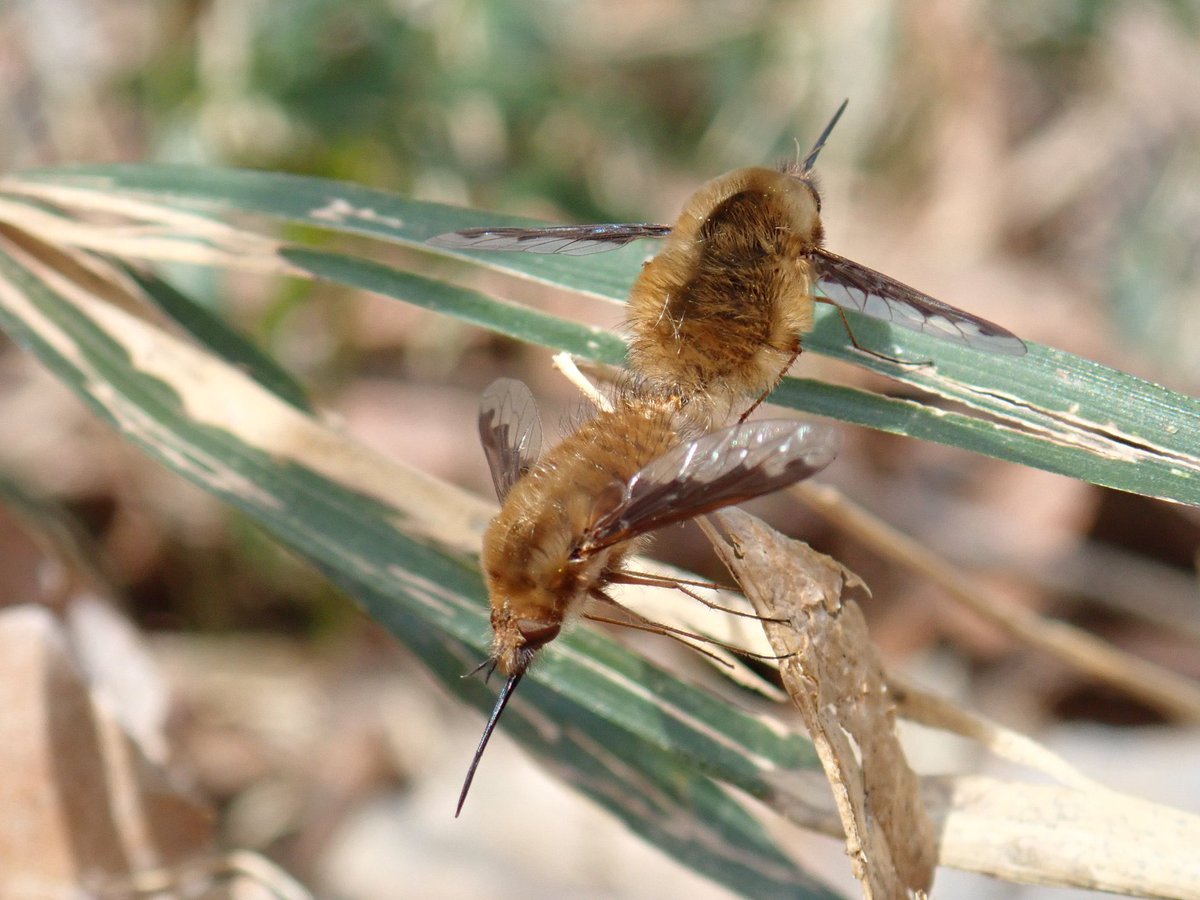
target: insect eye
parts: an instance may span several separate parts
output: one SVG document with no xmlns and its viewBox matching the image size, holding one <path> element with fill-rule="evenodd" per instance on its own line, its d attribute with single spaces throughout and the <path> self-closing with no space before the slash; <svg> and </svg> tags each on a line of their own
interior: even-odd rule
<svg viewBox="0 0 1200 900">
<path fill-rule="evenodd" d="M 535 650 L 556 638 L 560 631 L 560 624 L 548 623 L 530 619 L 518 619 L 515 626 L 525 642 L 525 650 Z"/>
</svg>

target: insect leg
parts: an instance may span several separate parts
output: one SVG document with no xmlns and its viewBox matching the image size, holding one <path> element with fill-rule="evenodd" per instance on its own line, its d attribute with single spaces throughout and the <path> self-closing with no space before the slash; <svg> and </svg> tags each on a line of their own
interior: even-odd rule
<svg viewBox="0 0 1200 900">
<path fill-rule="evenodd" d="M 933 360 L 913 361 L 901 359 L 870 349 L 859 344 L 849 322 L 844 309 L 839 305 L 821 297 L 814 296 L 815 302 L 823 302 L 834 307 L 837 311 L 847 334 L 854 348 L 860 352 L 900 366 L 909 366 L 918 368 L 935 365 Z"/>
<path fill-rule="evenodd" d="M 614 583 L 638 586 L 646 586 L 677 590 L 711 609 L 760 621 L 783 622 L 787 620 L 760 616 L 756 613 L 724 606 L 707 599 L 693 591 L 688 586 L 701 587 L 714 590 L 729 590 L 713 582 L 693 581 L 624 570 L 614 570 L 609 573 L 610 580 Z"/>
<path fill-rule="evenodd" d="M 618 611 L 628 619 L 615 620 L 585 612 L 582 616 L 590 620 L 654 633 L 673 638 L 699 652 L 713 656 L 702 648 L 696 647 L 684 638 L 720 647 L 742 656 L 765 660 L 779 660 L 794 656 L 795 652 L 781 655 L 759 654 L 708 636 L 656 622 L 619 603 L 602 591 L 593 590 L 590 595 L 595 599 Z"/>
<path fill-rule="evenodd" d="M 672 633 L 664 628 L 649 624 L 641 624 L 619 619 L 601 616 L 591 613 L 584 613 L 582 617 L 590 621 L 652 633 L 669 638 L 693 651 L 701 654 L 721 665 L 732 668 L 732 663 L 682 637 Z"/>
<path fill-rule="evenodd" d="M 748 418 L 782 382 L 788 371 L 802 352 L 801 342 L 797 339 L 792 353 L 772 384 L 761 393 L 755 400 L 741 415 L 738 420 L 738 424 L 743 424 Z"/>
</svg>

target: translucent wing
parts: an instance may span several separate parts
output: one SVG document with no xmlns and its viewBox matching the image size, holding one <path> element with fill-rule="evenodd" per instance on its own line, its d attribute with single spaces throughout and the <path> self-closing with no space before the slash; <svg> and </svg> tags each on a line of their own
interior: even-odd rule
<svg viewBox="0 0 1200 900">
<path fill-rule="evenodd" d="M 534 228 L 511 227 L 471 228 L 435 236 L 427 241 L 430 245 L 459 250 L 519 251 L 548 254 L 585 255 L 615 249 L 637 239 L 662 237 L 670 233 L 670 226 L 647 224 L 598 224 L 594 225 L 571 225 Z"/>
<path fill-rule="evenodd" d="M 502 378 L 493 382 L 482 395 L 479 417 L 479 432 L 498 498 L 502 503 L 518 479 L 535 464 L 539 455 L 542 436 L 541 424 L 534 398 L 526 385 L 516 379 Z"/>
<path fill-rule="evenodd" d="M 766 494 L 813 475 L 833 460 L 840 445 L 839 433 L 829 427 L 784 420 L 771 420 L 741 424 L 715 432 L 672 449 L 637 472 L 624 488 L 617 504 L 597 521 L 580 547 L 580 553 L 592 552 L 700 514 Z"/>
<path fill-rule="evenodd" d="M 1023 341 L 1002 327 L 939 301 L 876 271 L 822 249 L 812 251 L 811 259 L 817 268 L 819 287 L 829 302 L 899 326 L 970 346 L 983 351 L 1012 355 L 1022 355 L 1027 351 Z"/>
</svg>

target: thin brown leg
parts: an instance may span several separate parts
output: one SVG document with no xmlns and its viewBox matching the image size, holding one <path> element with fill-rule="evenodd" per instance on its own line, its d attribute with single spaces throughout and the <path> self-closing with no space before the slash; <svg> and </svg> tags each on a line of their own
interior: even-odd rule
<svg viewBox="0 0 1200 900">
<path fill-rule="evenodd" d="M 732 590 L 712 582 L 692 581 L 666 576 L 660 576 L 624 570 L 609 571 L 610 580 L 614 583 L 641 586 L 658 587 L 677 590 L 711 609 L 760 621 L 771 622 L 782 622 L 787 620 L 760 616 L 756 613 L 724 606 L 711 601 L 688 589 L 689 586 L 702 587 L 714 590 Z"/>
<path fill-rule="evenodd" d="M 684 638 L 716 646 L 745 657 L 772 661 L 788 658 L 797 654 L 770 655 L 756 653 L 708 636 L 656 622 L 621 604 L 600 590 L 592 590 L 590 597 L 628 617 L 624 620 L 614 620 L 588 612 L 583 612 L 583 617 L 590 620 L 654 633 L 678 639 Z M 681 641 L 699 652 L 712 655 L 701 648 L 695 647 L 687 641 Z"/>
<path fill-rule="evenodd" d="M 774 381 L 741 415 L 738 420 L 738 424 L 743 424 L 748 418 L 782 382 L 788 371 L 802 352 L 802 345 L 798 339 L 792 353 Z"/>
<path fill-rule="evenodd" d="M 652 633 L 671 639 L 693 651 L 702 654 L 716 663 L 732 669 L 732 665 L 729 661 L 706 649 L 692 642 L 661 628 L 650 625 L 644 625 L 598 615 L 591 613 L 584 613 L 582 617 L 590 621 Z"/>
<path fill-rule="evenodd" d="M 864 347 L 858 342 L 849 322 L 844 309 L 839 305 L 828 300 L 820 298 L 813 298 L 818 302 L 824 302 L 836 309 L 851 343 L 856 350 L 864 354 L 872 356 L 900 366 L 923 367 L 935 365 L 933 360 L 915 361 L 901 359 Z"/>
</svg>

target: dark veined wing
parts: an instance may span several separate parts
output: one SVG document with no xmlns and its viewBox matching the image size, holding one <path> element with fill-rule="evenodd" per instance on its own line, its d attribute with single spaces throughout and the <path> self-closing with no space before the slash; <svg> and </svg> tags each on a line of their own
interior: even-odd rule
<svg viewBox="0 0 1200 900">
<path fill-rule="evenodd" d="M 541 424 L 535 401 L 528 387 L 518 379 L 502 378 L 493 382 L 482 394 L 478 424 L 480 436 L 498 498 L 502 503 L 518 479 L 537 462 L 542 438 Z"/>
<path fill-rule="evenodd" d="M 840 434 L 830 427 L 785 420 L 769 420 L 738 425 L 717 431 L 676 447 L 638 471 L 625 486 L 620 501 L 597 521 L 578 550 L 583 555 L 713 510 L 763 495 L 811 476 L 832 462 L 840 446 Z"/>
<path fill-rule="evenodd" d="M 432 237 L 426 242 L 434 246 L 460 250 L 516 251 L 550 254 L 583 255 L 616 249 L 636 239 L 665 237 L 671 231 L 670 226 L 649 224 L 598 224 L 594 225 L 571 225 L 530 228 L 515 227 L 469 228 Z"/>
<path fill-rule="evenodd" d="M 895 325 L 959 343 L 987 352 L 1021 356 L 1027 349 L 1023 341 L 1002 327 L 939 301 L 889 277 L 850 260 L 819 248 L 811 253 L 811 258 L 817 270 L 819 289 L 831 303 Z"/>
</svg>

